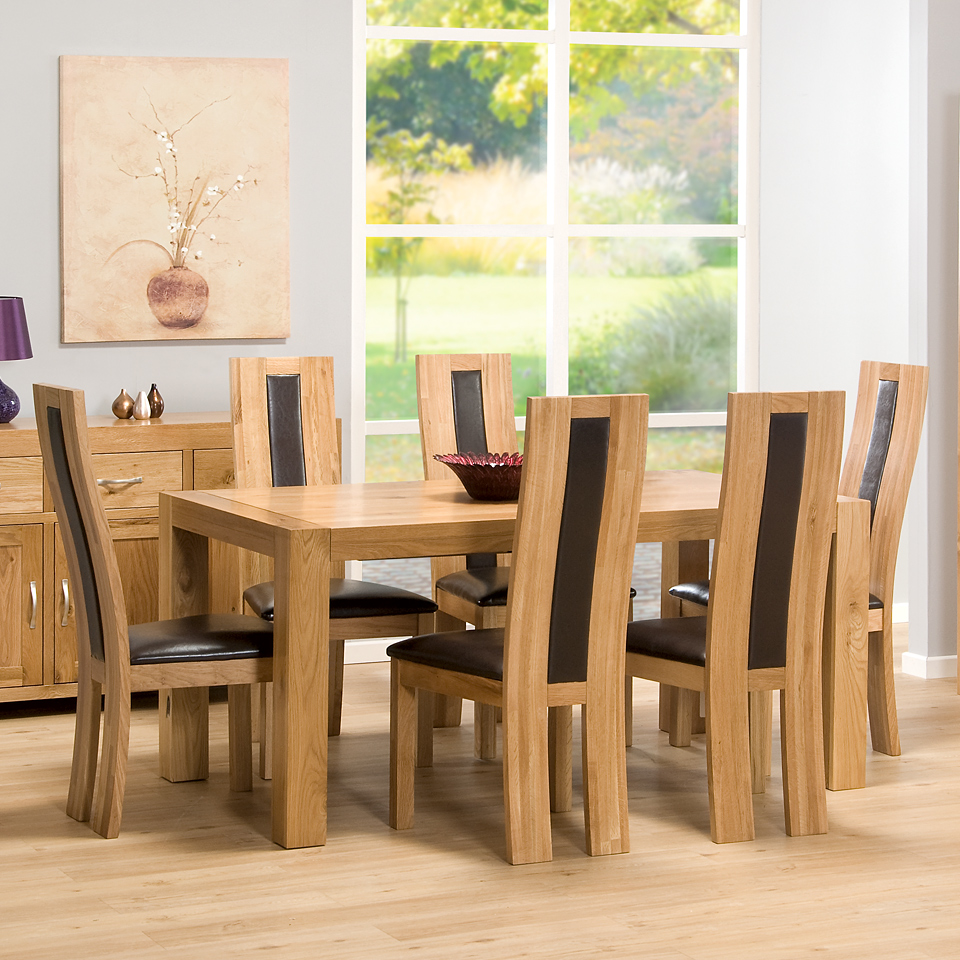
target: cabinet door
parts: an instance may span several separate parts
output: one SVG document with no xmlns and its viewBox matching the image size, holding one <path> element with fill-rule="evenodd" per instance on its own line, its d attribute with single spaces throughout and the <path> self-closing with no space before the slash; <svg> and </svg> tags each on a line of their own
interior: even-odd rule
<svg viewBox="0 0 960 960">
<path fill-rule="evenodd" d="M 148 622 L 158 619 L 159 562 L 158 557 L 158 520 L 151 518 L 110 521 L 110 526 L 118 561 L 128 620 L 130 624 Z M 71 682 L 77 679 L 77 650 L 73 592 L 67 572 L 66 559 L 58 524 L 55 539 L 55 570 L 57 598 L 55 608 L 55 682 Z"/>
<path fill-rule="evenodd" d="M 42 683 L 43 649 L 42 605 L 43 601 L 42 524 L 0 526 L 0 687 L 25 686 Z"/>
</svg>

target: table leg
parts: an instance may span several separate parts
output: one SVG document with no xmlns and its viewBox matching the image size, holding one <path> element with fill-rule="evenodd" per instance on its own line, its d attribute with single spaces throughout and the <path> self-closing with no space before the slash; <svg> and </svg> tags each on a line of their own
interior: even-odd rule
<svg viewBox="0 0 960 960">
<path fill-rule="evenodd" d="M 174 782 L 206 779 L 208 775 L 208 692 L 206 688 L 160 689 L 159 694 L 160 776 Z M 160 617 L 166 619 L 208 612 L 209 607 L 209 543 L 208 538 L 170 526 L 167 502 L 161 497 L 160 548 Z"/>
<path fill-rule="evenodd" d="M 272 840 L 287 848 L 322 845 L 326 838 L 326 806 L 329 646 L 329 581 L 331 574 L 329 531 L 318 529 L 278 530 L 275 560 L 274 682 Z"/>
<path fill-rule="evenodd" d="M 824 614 L 823 653 L 823 703 L 826 785 L 831 790 L 863 788 L 866 784 L 868 596 L 869 574 L 869 502 L 862 500 L 840 500 L 837 509 L 837 532 L 833 542 Z"/>
</svg>

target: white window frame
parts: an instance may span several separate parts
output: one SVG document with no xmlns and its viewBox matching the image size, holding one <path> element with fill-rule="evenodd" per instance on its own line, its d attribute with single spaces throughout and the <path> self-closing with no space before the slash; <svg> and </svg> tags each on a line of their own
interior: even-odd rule
<svg viewBox="0 0 960 960">
<path fill-rule="evenodd" d="M 568 383 L 568 240 L 575 237 L 649 237 L 732 238 L 738 241 L 738 390 L 756 390 L 758 385 L 759 275 L 759 49 L 761 0 L 741 0 L 741 31 L 740 35 L 632 34 L 569 31 L 570 0 L 551 0 L 549 26 L 544 30 L 489 30 L 367 26 L 365 0 L 353 0 L 353 23 L 352 262 L 351 391 L 349 417 L 351 443 L 345 478 L 355 483 L 364 480 L 366 435 L 417 435 L 418 420 L 365 420 L 365 383 L 366 241 L 368 237 L 443 237 L 484 236 L 545 238 L 547 245 L 546 390 L 549 395 L 566 395 Z M 448 41 L 536 42 L 549 44 L 547 145 L 548 211 L 547 224 L 495 224 L 387 225 L 366 223 L 366 43 L 370 38 L 433 42 Z M 738 216 L 737 224 L 589 225 L 568 223 L 569 169 L 569 97 L 552 95 L 552 90 L 569 90 L 569 50 L 572 43 L 629 45 L 639 47 L 684 47 L 740 50 Z M 725 412 L 651 413 L 650 428 L 713 426 L 725 424 Z M 523 429 L 525 417 L 517 417 L 517 429 Z"/>
</svg>

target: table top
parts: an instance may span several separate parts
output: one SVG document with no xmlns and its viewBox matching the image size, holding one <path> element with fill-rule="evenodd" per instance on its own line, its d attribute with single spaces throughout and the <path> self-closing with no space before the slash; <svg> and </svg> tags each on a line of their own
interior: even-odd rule
<svg viewBox="0 0 960 960">
<path fill-rule="evenodd" d="M 238 526 L 271 527 L 282 529 L 321 528 L 330 531 L 331 559 L 372 559 L 417 555 L 430 556 L 511 549 L 517 502 L 481 502 L 470 499 L 457 480 L 205 491 L 168 494 L 184 508 L 175 510 L 174 525 L 195 526 L 185 520 L 186 515 L 219 514 L 222 523 L 229 515 Z M 669 540 L 710 539 L 715 533 L 721 476 L 698 471 L 679 470 L 646 472 L 637 541 L 649 542 Z M 411 543 L 419 544 L 422 553 L 410 554 Z"/>
</svg>

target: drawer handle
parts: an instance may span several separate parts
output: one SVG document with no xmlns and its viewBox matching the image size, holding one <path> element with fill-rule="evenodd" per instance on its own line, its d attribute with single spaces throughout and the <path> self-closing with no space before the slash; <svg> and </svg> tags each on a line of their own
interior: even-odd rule
<svg viewBox="0 0 960 960">
<path fill-rule="evenodd" d="M 97 479 L 97 484 L 101 486 L 115 486 L 138 484 L 143 483 L 143 476 L 134 477 L 121 479 Z"/>
<path fill-rule="evenodd" d="M 70 599 L 68 579 L 64 578 L 62 582 L 63 611 L 61 621 L 61 627 L 68 627 L 68 622 L 70 606 Z"/>
<path fill-rule="evenodd" d="M 37 584 L 37 580 L 30 580 L 30 586 L 31 612 L 29 626 L 31 630 L 36 629 L 37 621 L 38 601 Z"/>
</svg>

